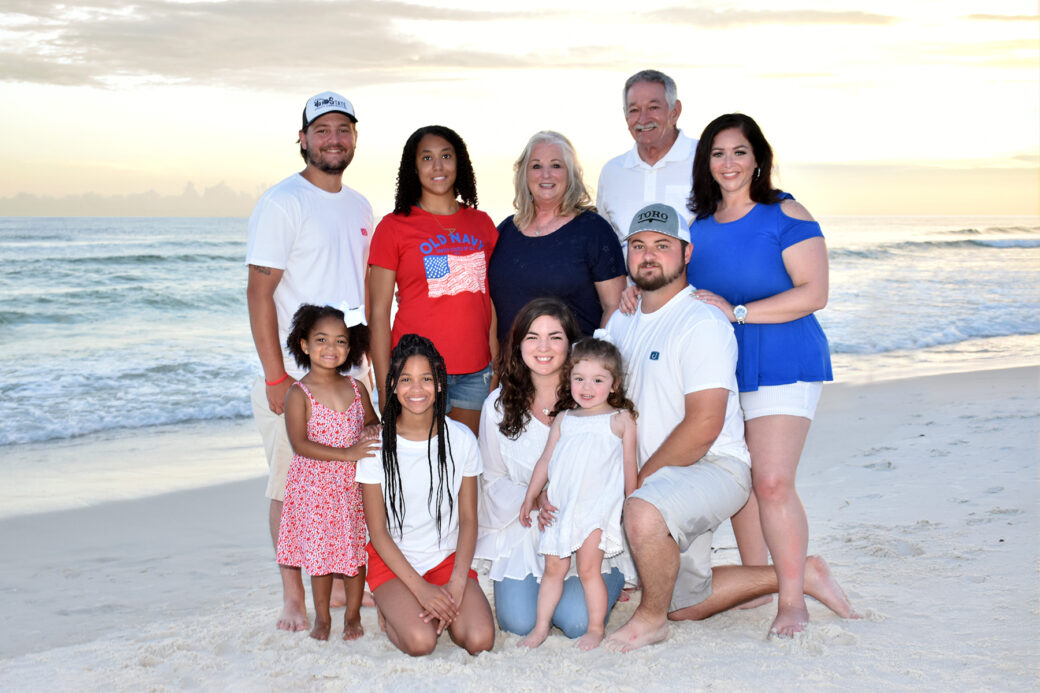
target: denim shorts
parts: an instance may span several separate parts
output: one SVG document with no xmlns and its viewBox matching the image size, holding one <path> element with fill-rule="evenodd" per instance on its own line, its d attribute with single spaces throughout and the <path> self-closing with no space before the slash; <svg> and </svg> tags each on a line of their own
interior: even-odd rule
<svg viewBox="0 0 1040 693">
<path fill-rule="evenodd" d="M 483 369 L 474 373 L 447 375 L 447 398 L 449 410 L 455 407 L 477 411 L 481 410 L 483 404 L 489 393 L 489 388 L 492 376 L 492 369 L 490 364 Z"/>
</svg>

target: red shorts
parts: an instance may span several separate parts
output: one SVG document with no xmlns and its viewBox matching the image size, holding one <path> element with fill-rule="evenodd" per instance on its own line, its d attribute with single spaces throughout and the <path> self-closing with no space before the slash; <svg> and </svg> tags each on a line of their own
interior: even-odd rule
<svg viewBox="0 0 1040 693">
<path fill-rule="evenodd" d="M 397 577 L 381 558 L 370 541 L 366 548 L 369 557 L 366 578 L 370 590 L 374 592 L 380 586 L 386 582 Z M 435 585 L 442 586 L 448 582 L 454 569 L 455 563 L 455 553 L 454 552 L 439 564 L 421 576 L 426 581 Z M 469 578 L 477 580 L 479 575 L 471 568 L 468 573 Z"/>
</svg>

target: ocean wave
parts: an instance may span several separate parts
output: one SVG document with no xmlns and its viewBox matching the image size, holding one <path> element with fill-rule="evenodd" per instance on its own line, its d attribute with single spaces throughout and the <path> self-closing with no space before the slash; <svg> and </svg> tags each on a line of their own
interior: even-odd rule
<svg viewBox="0 0 1040 693">
<path fill-rule="evenodd" d="M 971 242 L 977 245 L 996 248 L 1035 248 L 1040 247 L 1040 239 L 1008 239 L 1004 240 L 996 239 L 983 240 L 979 239 Z"/>
<path fill-rule="evenodd" d="M 117 430 L 132 430 L 156 426 L 182 424 L 216 420 L 240 420 L 252 417 L 252 411 L 248 401 L 244 403 L 229 403 L 224 406 L 213 407 L 208 410 L 174 411 L 158 408 L 154 410 L 152 416 L 143 416 L 134 420 L 113 418 L 100 421 L 87 422 L 83 421 L 77 422 L 57 421 L 27 429 L 15 430 L 0 430 L 0 447 L 10 445 L 71 439 L 93 434 Z"/>
<path fill-rule="evenodd" d="M 963 235 L 974 236 L 988 234 L 1040 234 L 1040 226 L 1025 226 L 1019 225 L 1017 226 L 1002 227 L 996 226 L 986 227 L 982 230 L 974 228 L 965 228 L 953 230 L 937 230 L 929 232 L 932 235 L 945 235 L 954 236 Z"/>
<path fill-rule="evenodd" d="M 212 262 L 226 263 L 242 260 L 242 253 L 232 254 L 210 254 L 194 253 L 164 254 L 145 253 L 141 254 L 116 254 L 104 256 L 85 256 L 70 258 L 38 258 L 44 262 L 57 262 L 74 266 L 81 265 L 101 266 L 106 265 L 141 265 L 171 263 L 181 263 L 188 264 Z"/>
<path fill-rule="evenodd" d="M 925 253 L 953 249 L 977 249 L 998 250 L 1032 248 L 1040 248 L 1040 239 L 992 239 L 975 238 L 940 241 L 900 241 L 855 247 L 830 247 L 828 251 L 830 258 L 879 259 L 909 253 Z"/>
<path fill-rule="evenodd" d="M 124 354 L 86 353 L 76 370 L 64 370 L 48 380 L 33 379 L 33 364 L 5 362 L 0 373 L 0 398 L 10 406 L 9 414 L 0 421 L 0 445 L 35 442 L 76 437 L 116 429 L 130 429 L 217 419 L 236 419 L 251 416 L 249 391 L 256 367 L 246 353 L 244 340 L 230 345 L 229 353 L 202 354 L 212 360 L 193 360 L 186 349 L 161 362 L 141 363 L 141 354 L 149 355 L 152 350 L 146 347 L 134 348 Z M 113 343 L 120 342 L 117 334 L 111 338 Z"/>
<path fill-rule="evenodd" d="M 970 323 L 955 325 L 949 325 L 941 329 L 928 333 L 915 334 L 907 332 L 899 336 L 890 334 L 876 333 L 872 335 L 847 335 L 857 337 L 856 342 L 830 338 L 830 350 L 832 354 L 880 354 L 895 351 L 921 349 L 954 344 L 971 340 L 1004 337 L 1031 337 L 1040 335 L 1040 320 L 1031 323 L 1003 329 L 985 324 L 980 330 Z"/>
</svg>

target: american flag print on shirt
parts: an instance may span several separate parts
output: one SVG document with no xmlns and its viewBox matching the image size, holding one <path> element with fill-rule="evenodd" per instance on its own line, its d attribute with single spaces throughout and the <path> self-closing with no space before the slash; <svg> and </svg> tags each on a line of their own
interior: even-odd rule
<svg viewBox="0 0 1040 693">
<path fill-rule="evenodd" d="M 428 294 L 430 298 L 455 295 L 465 292 L 485 293 L 486 267 L 484 252 L 476 252 L 468 255 L 427 255 L 423 259 L 428 288 Z"/>
</svg>

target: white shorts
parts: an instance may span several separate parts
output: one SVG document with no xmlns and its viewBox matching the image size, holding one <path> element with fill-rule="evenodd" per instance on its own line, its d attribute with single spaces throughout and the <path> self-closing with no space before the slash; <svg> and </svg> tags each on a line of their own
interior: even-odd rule
<svg viewBox="0 0 1040 693">
<path fill-rule="evenodd" d="M 278 415 L 271 411 L 266 394 L 266 386 L 262 376 L 256 379 L 251 394 L 251 401 L 255 420 L 261 435 L 269 466 L 269 479 L 265 494 L 268 499 L 279 501 L 283 500 L 287 474 L 293 455 L 293 451 L 287 435 L 284 415 Z"/>
<path fill-rule="evenodd" d="M 745 420 L 772 415 L 786 415 L 803 417 L 812 420 L 822 391 L 822 382 L 799 382 L 775 386 L 761 386 L 757 391 L 740 392 L 739 397 Z"/>
<path fill-rule="evenodd" d="M 670 612 L 700 603 L 711 595 L 711 544 L 714 530 L 744 506 L 748 499 L 751 486 L 750 466 L 737 458 L 710 454 L 690 466 L 666 466 L 646 479 L 641 487 L 632 493 L 630 498 L 638 498 L 653 505 L 660 513 L 680 551 L 678 572 L 669 607 Z"/>
</svg>

